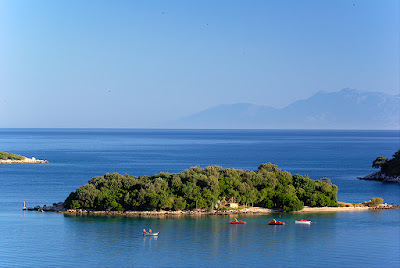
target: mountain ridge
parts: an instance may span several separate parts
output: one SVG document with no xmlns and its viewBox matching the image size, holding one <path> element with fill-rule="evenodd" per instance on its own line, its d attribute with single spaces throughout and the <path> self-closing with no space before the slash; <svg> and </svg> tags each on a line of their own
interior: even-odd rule
<svg viewBox="0 0 400 268">
<path fill-rule="evenodd" d="M 282 108 L 275 108 L 270 106 L 247 103 L 224 104 L 215 106 L 182 118 L 173 123 L 176 128 L 217 128 L 225 129 L 229 128 L 242 129 L 248 128 L 253 129 L 274 129 L 278 128 L 285 129 L 396 129 L 400 129 L 400 95 L 392 95 L 379 92 L 371 92 L 348 88 L 335 92 L 319 91 L 308 98 L 296 101 Z"/>
</svg>

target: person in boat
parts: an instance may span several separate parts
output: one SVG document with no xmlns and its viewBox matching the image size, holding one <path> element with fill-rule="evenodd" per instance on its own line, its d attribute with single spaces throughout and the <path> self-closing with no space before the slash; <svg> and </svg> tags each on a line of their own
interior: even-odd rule
<svg viewBox="0 0 400 268">
<path fill-rule="evenodd" d="M 147 233 L 145 229 L 143 229 L 143 234 L 146 234 Z"/>
<path fill-rule="evenodd" d="M 149 227 L 149 233 L 152 233 L 152 231 Z"/>
</svg>

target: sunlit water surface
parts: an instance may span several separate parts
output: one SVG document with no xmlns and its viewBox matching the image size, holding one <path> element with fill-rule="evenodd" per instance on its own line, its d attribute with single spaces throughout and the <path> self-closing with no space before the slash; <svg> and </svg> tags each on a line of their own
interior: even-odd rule
<svg viewBox="0 0 400 268">
<path fill-rule="evenodd" d="M 307 174 L 313 179 L 328 177 L 339 187 L 338 200 L 349 202 L 361 202 L 374 197 L 382 197 L 387 202 L 400 203 L 400 185 L 369 181 L 361 181 L 356 178 L 374 172 L 370 163 L 379 155 L 389 157 L 400 148 L 399 131 L 317 131 L 273 130 L 155 130 L 9 129 L 0 129 L 1 150 L 48 160 L 51 164 L 19 165 L 0 165 L 0 266 L 64 266 L 75 267 L 156 266 L 224 266 L 349 267 L 400 267 L 400 210 L 311 214 L 277 214 L 265 216 L 249 215 L 241 217 L 248 222 L 244 225 L 229 225 L 229 216 L 166 218 L 109 217 L 71 217 L 56 213 L 22 212 L 22 202 L 26 201 L 28 206 L 48 204 L 64 200 L 70 192 L 86 183 L 92 177 L 114 172 L 138 175 L 145 174 L 150 175 L 161 172 L 178 172 L 193 166 L 221 165 L 225 168 L 256 169 L 259 164 L 271 162 L 292 173 Z M 158 238 L 143 238 L 141 230 L 149 227 L 161 233 Z M 297 226 L 293 220 L 304 217 L 313 221 L 310 226 Z M 285 221 L 286 226 L 270 226 L 266 223 L 273 218 Z"/>
</svg>

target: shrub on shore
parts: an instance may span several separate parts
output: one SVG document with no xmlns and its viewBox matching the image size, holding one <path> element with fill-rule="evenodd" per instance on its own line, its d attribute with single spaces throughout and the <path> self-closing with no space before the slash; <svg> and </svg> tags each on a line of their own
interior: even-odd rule
<svg viewBox="0 0 400 268">
<path fill-rule="evenodd" d="M 383 203 L 383 199 L 381 198 L 373 198 L 368 202 L 368 206 L 371 207 L 375 207 Z"/>
<path fill-rule="evenodd" d="M 6 159 L 15 160 L 21 160 L 25 159 L 25 157 L 11 153 L 5 152 L 0 152 L 0 159 L 3 160 L 8 160 Z"/>
<path fill-rule="evenodd" d="M 85 185 L 72 192 L 65 201 L 66 208 L 82 208 L 100 210 L 177 210 L 199 208 L 210 209 L 218 200 L 227 199 L 232 199 L 241 204 L 250 204 L 267 208 L 274 208 L 286 211 L 294 211 L 301 210 L 305 205 L 313 207 L 318 206 L 337 206 L 337 186 L 333 185 L 330 180 L 326 178 L 317 181 L 311 180 L 308 176 L 296 175 L 292 176 L 288 171 L 281 172 L 276 165 L 268 163 L 260 165 L 256 171 L 248 171 L 233 169 L 224 169 L 219 166 L 210 166 L 203 169 L 192 167 L 177 174 L 162 173 L 151 176 L 144 175 L 137 177 L 130 175 L 122 175 L 115 173 L 93 178 Z"/>
</svg>

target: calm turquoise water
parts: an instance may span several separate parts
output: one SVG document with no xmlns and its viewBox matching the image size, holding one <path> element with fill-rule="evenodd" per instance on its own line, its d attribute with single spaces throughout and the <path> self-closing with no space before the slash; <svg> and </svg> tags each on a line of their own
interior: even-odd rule
<svg viewBox="0 0 400 268">
<path fill-rule="evenodd" d="M 356 178 L 372 172 L 371 163 L 378 155 L 389 157 L 400 148 L 399 131 L 319 131 L 241 130 L 92 130 L 70 129 L 55 130 L 31 129 L 0 129 L 0 150 L 50 160 L 52 164 L 42 165 L 0 165 L 0 266 L 58 266 L 81 267 L 150 266 L 250 266 L 321 267 L 400 267 L 400 210 L 314 214 L 303 216 L 292 214 L 277 214 L 269 216 L 246 216 L 247 225 L 231 226 L 227 216 L 213 217 L 156 219 L 121 217 L 71 217 L 53 213 L 24 212 L 20 209 L 24 200 L 28 206 L 48 204 L 64 200 L 69 193 L 85 183 L 92 177 L 112 172 L 127 173 L 135 175 L 165 172 L 177 172 L 192 166 L 220 165 L 227 168 L 256 169 L 260 163 L 271 162 L 293 173 L 308 174 L 313 180 L 328 176 L 339 188 L 339 200 L 350 202 L 361 202 L 374 197 L 382 197 L 387 202 L 400 203 L 400 185 L 369 181 L 361 181 Z M 141 230 L 148 227 L 161 232 L 158 239 L 142 237 Z M 305 217 L 316 223 L 309 226 L 293 225 L 294 219 Z M 286 221 L 286 226 L 267 226 L 272 217 Z"/>
</svg>

